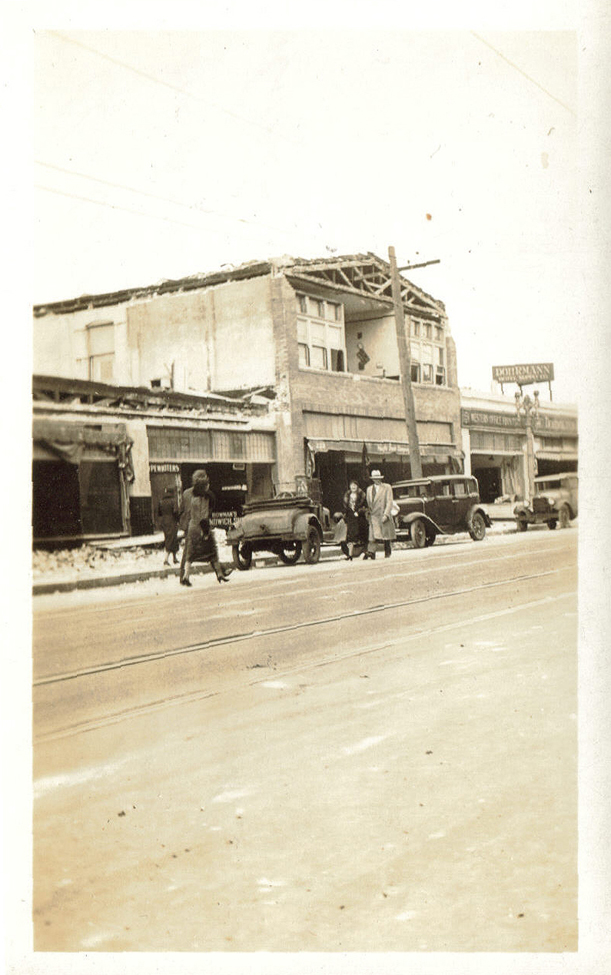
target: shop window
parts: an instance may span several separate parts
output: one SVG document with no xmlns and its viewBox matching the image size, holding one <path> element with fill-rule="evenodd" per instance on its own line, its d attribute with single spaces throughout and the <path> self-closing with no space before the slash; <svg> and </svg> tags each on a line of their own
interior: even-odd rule
<svg viewBox="0 0 611 975">
<path fill-rule="evenodd" d="M 82 524 L 84 534 L 96 534 L 119 533 L 124 530 L 122 512 L 119 469 L 115 462 L 83 461 L 79 466 L 80 498 L 80 508 Z"/>
</svg>

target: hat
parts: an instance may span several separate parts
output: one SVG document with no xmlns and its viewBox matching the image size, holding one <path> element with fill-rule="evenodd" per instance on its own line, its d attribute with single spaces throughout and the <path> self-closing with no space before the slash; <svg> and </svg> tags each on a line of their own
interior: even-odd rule
<svg viewBox="0 0 611 975">
<path fill-rule="evenodd" d="M 379 470 L 375 469 L 370 472 L 370 478 L 373 479 L 383 479 L 383 475 Z"/>
<path fill-rule="evenodd" d="M 206 469 L 198 469 L 193 472 L 192 479 L 193 483 L 200 480 L 208 480 L 208 475 Z"/>
</svg>

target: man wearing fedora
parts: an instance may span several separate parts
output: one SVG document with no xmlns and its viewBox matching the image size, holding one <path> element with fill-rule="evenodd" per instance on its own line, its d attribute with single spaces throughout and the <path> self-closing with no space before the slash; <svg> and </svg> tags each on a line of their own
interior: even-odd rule
<svg viewBox="0 0 611 975">
<path fill-rule="evenodd" d="M 369 538 L 368 549 L 364 557 L 374 559 L 378 543 L 383 541 L 385 557 L 390 557 L 392 549 L 392 541 L 396 536 L 394 523 L 391 513 L 393 502 L 392 486 L 384 482 L 381 470 L 373 469 L 370 474 L 372 483 L 367 489 L 366 493 L 369 512 Z"/>
</svg>

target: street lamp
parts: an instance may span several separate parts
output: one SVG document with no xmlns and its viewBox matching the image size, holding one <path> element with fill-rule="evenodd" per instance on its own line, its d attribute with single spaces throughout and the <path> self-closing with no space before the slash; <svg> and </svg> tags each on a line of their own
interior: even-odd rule
<svg viewBox="0 0 611 975">
<path fill-rule="evenodd" d="M 534 444 L 533 419 L 539 414 L 539 390 L 534 391 L 532 401 L 529 395 L 523 396 L 521 390 L 515 393 L 516 412 L 520 419 L 524 418 L 526 433 L 526 482 L 527 502 L 531 502 L 534 495 L 534 482 L 536 467 Z"/>
</svg>

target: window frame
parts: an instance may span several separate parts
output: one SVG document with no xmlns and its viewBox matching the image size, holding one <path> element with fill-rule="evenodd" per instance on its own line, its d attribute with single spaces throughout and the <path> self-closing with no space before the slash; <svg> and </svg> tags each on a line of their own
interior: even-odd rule
<svg viewBox="0 0 611 975">
<path fill-rule="evenodd" d="M 341 303 L 297 292 L 298 309 L 297 313 L 298 333 L 298 345 L 300 350 L 307 350 L 303 356 L 308 361 L 303 363 L 301 351 L 299 358 L 299 367 L 303 369 L 311 369 L 324 372 L 347 373 L 347 357 L 344 309 Z M 324 365 L 313 364 L 314 349 L 320 350 Z M 316 326 L 318 334 L 314 338 L 312 326 Z M 333 368 L 333 362 L 341 364 L 342 368 Z M 313 314 L 310 310 L 316 308 L 319 314 Z M 303 311 L 304 304 L 308 311 Z"/>
</svg>

